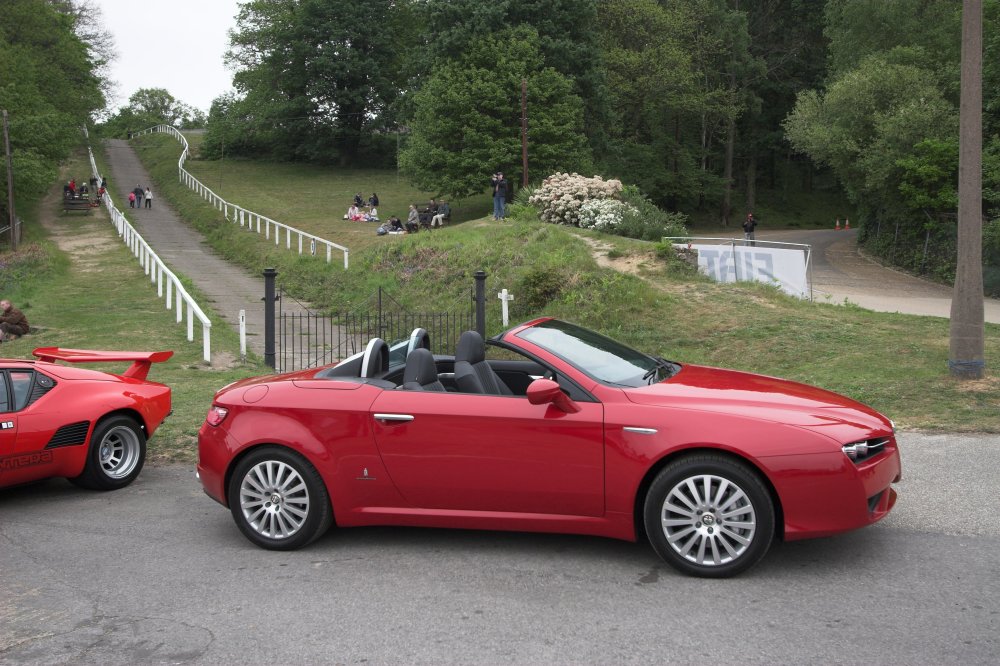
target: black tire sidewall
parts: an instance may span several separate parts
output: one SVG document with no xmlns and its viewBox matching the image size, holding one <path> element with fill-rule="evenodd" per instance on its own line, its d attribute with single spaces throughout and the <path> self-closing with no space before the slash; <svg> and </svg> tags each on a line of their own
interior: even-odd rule
<svg viewBox="0 0 1000 666">
<path fill-rule="evenodd" d="M 747 465 L 723 456 L 709 455 L 695 455 L 675 461 L 660 471 L 650 486 L 645 499 L 643 514 L 645 530 L 652 547 L 663 560 L 682 573 L 699 577 L 722 578 L 736 575 L 752 567 L 766 554 L 774 538 L 775 526 L 775 513 L 773 500 L 757 473 Z M 724 478 L 736 485 L 746 494 L 753 507 L 757 522 L 753 540 L 749 548 L 735 561 L 717 566 L 702 566 L 684 559 L 667 541 L 660 523 L 660 515 L 667 493 L 685 478 L 701 474 L 710 474 Z"/>
<path fill-rule="evenodd" d="M 275 446 L 269 446 L 256 449 L 241 459 L 237 464 L 230 479 L 227 496 L 230 510 L 236 524 L 242 533 L 255 545 L 270 550 L 295 550 L 309 544 L 323 533 L 330 524 L 331 511 L 328 492 L 318 472 L 305 458 L 291 450 Z M 270 460 L 282 462 L 292 467 L 305 483 L 309 497 L 309 508 L 308 515 L 301 528 L 291 537 L 284 539 L 274 539 L 260 534 L 248 523 L 240 505 L 240 488 L 245 477 L 252 468 L 262 462 Z"/>
<path fill-rule="evenodd" d="M 143 468 L 146 456 L 147 444 L 145 433 L 142 427 L 131 417 L 119 414 L 114 416 L 106 417 L 98 422 L 92 435 L 83 472 L 77 477 L 71 480 L 77 485 L 87 488 L 99 490 L 114 490 L 122 488 L 132 483 L 138 476 Z M 112 478 L 107 475 L 100 462 L 100 450 L 102 441 L 109 431 L 117 427 L 127 427 L 138 438 L 139 448 L 138 460 L 135 467 L 127 476 L 120 478 Z"/>
</svg>

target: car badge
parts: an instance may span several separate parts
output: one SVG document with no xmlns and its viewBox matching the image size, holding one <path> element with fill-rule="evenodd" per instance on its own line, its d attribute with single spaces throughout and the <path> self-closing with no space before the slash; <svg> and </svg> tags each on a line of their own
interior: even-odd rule
<svg viewBox="0 0 1000 666">
<path fill-rule="evenodd" d="M 363 468 L 362 476 L 356 477 L 356 480 L 371 481 L 375 481 L 377 477 L 369 476 L 368 467 Z"/>
</svg>

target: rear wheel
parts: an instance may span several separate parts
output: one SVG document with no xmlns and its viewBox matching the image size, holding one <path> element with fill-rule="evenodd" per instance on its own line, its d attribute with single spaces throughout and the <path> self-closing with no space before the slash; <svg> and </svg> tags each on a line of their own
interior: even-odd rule
<svg viewBox="0 0 1000 666">
<path fill-rule="evenodd" d="M 230 480 L 228 492 L 229 505 L 236 524 L 248 539 L 260 547 L 273 550 L 293 550 L 307 545 L 324 533 L 332 523 L 332 512 L 327 491 L 320 475 L 310 463 L 294 452 L 281 447 L 267 446 L 253 451 L 239 462 Z"/>
<path fill-rule="evenodd" d="M 146 451 L 146 438 L 142 428 L 133 418 L 122 415 L 108 417 L 99 421 L 92 436 L 84 471 L 77 477 L 70 479 L 76 485 L 90 489 L 105 490 L 115 490 L 126 486 L 133 482 L 143 468 Z"/>
<path fill-rule="evenodd" d="M 718 578 L 736 575 L 757 563 L 767 552 L 774 537 L 775 513 L 772 500 L 757 473 L 741 462 L 717 455 L 696 455 L 679 460 L 664 468 L 653 481 L 647 494 L 644 509 L 646 532 L 654 549 L 669 564 L 686 574 Z"/>
</svg>

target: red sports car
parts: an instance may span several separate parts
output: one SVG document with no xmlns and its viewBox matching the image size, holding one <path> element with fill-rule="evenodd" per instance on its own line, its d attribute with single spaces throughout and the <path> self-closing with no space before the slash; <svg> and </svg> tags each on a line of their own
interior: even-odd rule
<svg viewBox="0 0 1000 666">
<path fill-rule="evenodd" d="M 171 410 L 171 391 L 169 387 L 145 380 L 151 364 L 168 360 L 173 351 L 146 352 L 93 351 L 48 347 L 35 349 L 33 353 L 40 360 L 0 359 L 0 488 L 52 477 L 66 477 L 75 484 L 91 489 L 112 490 L 126 486 L 138 476 L 144 463 L 147 441 Z M 94 363 L 131 362 L 127 370 L 120 375 L 55 364 L 57 360 L 72 363 Z"/>
<path fill-rule="evenodd" d="M 789 540 L 830 535 L 872 524 L 888 514 L 897 497 L 891 485 L 901 478 L 900 458 L 891 421 L 867 406 L 823 389 L 770 377 L 668 361 L 635 350 L 583 327 L 544 317 L 515 327 L 486 342 L 474 330 L 462 334 L 453 356 L 432 356 L 427 335 L 420 328 L 399 350 L 373 339 L 363 354 L 321 369 L 239 381 L 219 391 L 199 433 L 199 476 L 208 495 L 230 508 L 238 528 L 255 544 L 269 549 L 291 549 L 307 545 L 330 526 L 395 525 L 574 533 L 635 540 L 644 535 L 663 559 L 684 573 L 713 577 L 733 576 L 761 560 L 775 538 Z"/>
</svg>

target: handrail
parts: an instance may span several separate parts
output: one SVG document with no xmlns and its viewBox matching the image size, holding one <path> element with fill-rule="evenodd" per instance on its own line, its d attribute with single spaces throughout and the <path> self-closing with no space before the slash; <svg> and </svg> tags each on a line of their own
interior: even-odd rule
<svg viewBox="0 0 1000 666">
<path fill-rule="evenodd" d="M 206 363 L 211 363 L 211 322 L 196 302 L 185 289 L 177 277 L 165 264 L 129 222 L 121 211 L 115 207 L 110 193 L 105 191 L 101 199 L 108 211 L 120 237 L 138 259 L 151 281 L 157 283 L 157 297 L 164 297 L 164 284 L 166 288 L 165 302 L 167 310 L 171 310 L 176 303 L 176 322 L 180 323 L 183 318 L 183 305 L 187 305 L 187 341 L 194 341 L 194 317 L 202 323 L 203 358 Z M 88 152 L 92 174 L 100 184 L 104 180 L 99 173 L 91 148 L 88 143 Z"/>
<path fill-rule="evenodd" d="M 189 145 L 182 133 L 172 126 L 161 124 L 133 134 L 137 136 L 149 133 L 168 133 L 181 142 L 184 147 L 178 162 L 179 178 L 181 182 L 207 200 L 217 209 L 223 212 L 225 218 L 230 221 L 230 209 L 232 209 L 232 221 L 260 234 L 263 221 L 265 238 L 270 239 L 273 227 L 274 245 L 280 245 L 281 230 L 285 230 L 286 248 L 292 249 L 292 236 L 297 235 L 298 254 L 303 255 L 304 242 L 308 242 L 308 253 L 314 256 L 320 246 L 326 246 L 326 262 L 331 263 L 333 248 L 343 251 L 344 270 L 349 266 L 349 249 L 331 241 L 276 221 L 221 198 L 184 168 L 184 164 L 189 156 Z"/>
</svg>

